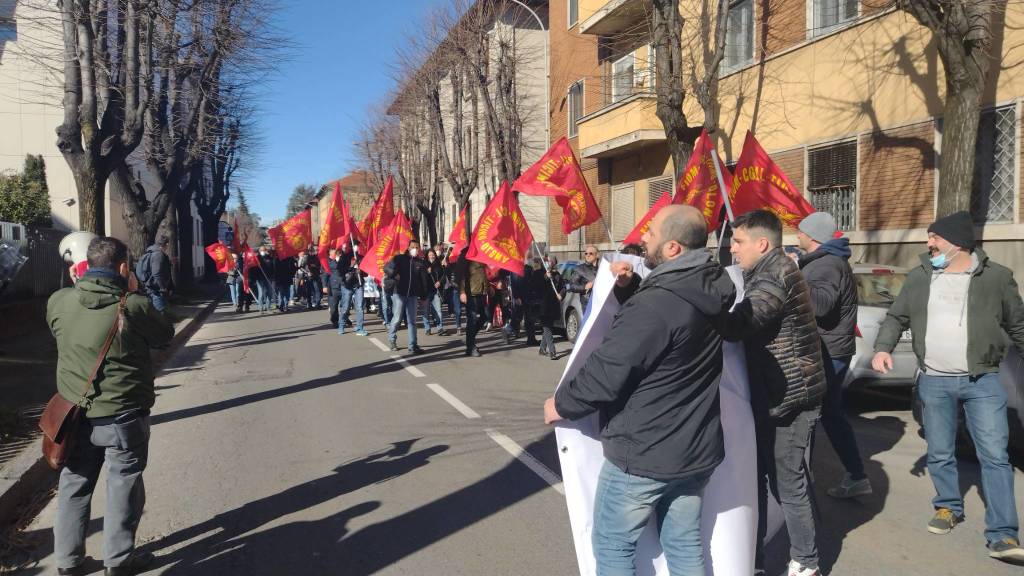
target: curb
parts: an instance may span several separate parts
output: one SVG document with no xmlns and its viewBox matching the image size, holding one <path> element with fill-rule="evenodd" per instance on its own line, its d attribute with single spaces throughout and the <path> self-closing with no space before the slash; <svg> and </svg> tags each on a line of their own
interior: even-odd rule
<svg viewBox="0 0 1024 576">
<path fill-rule="evenodd" d="M 53 486 L 58 476 L 57 471 L 52 470 L 40 455 L 42 451 L 42 438 L 40 437 L 24 448 L 19 454 L 0 470 L 0 532 L 18 518 L 19 509 L 31 496 L 39 491 Z M 158 377 L 162 366 L 198 329 L 201 324 L 211 315 L 223 297 L 222 293 L 214 297 L 194 316 L 182 324 L 181 329 L 177 330 L 168 347 L 154 355 L 154 362 L 157 367 L 156 373 Z"/>
</svg>

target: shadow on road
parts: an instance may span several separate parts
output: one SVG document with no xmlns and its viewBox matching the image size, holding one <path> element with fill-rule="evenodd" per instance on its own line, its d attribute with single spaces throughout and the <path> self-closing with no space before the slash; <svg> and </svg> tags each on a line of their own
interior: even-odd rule
<svg viewBox="0 0 1024 576">
<path fill-rule="evenodd" d="M 186 546 L 158 558 L 160 574 L 217 575 L 243 573 L 254 576 L 289 574 L 341 574 L 356 576 L 373 574 L 549 487 L 514 460 L 484 479 L 417 508 L 352 532 L 347 525 L 352 518 L 374 511 L 383 504 L 373 500 L 347 508 L 320 520 L 296 521 L 252 533 L 279 518 L 302 511 L 346 493 L 405 474 L 429 463 L 431 457 L 444 452 L 448 447 L 443 445 L 410 452 L 414 440 L 395 444 L 391 449 L 338 467 L 333 474 L 251 503 L 146 545 L 146 549 L 155 552 L 185 542 Z M 552 442 L 551 433 L 529 447 Z"/>
</svg>

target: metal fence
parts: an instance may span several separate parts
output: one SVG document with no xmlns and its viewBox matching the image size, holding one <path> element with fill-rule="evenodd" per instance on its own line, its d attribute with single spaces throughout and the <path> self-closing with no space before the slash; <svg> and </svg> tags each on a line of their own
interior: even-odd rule
<svg viewBox="0 0 1024 576">
<path fill-rule="evenodd" d="M 58 252 L 58 247 L 61 240 L 68 232 L 63 230 L 40 228 L 27 229 L 27 245 L 22 252 L 29 258 L 12 282 L 0 296 L 0 302 L 48 296 L 62 287 L 70 285 L 67 268 Z"/>
</svg>

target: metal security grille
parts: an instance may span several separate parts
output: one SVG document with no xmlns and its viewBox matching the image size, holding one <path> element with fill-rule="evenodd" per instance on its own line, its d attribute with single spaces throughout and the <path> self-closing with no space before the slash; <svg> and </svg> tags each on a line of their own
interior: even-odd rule
<svg viewBox="0 0 1024 576">
<path fill-rule="evenodd" d="M 666 176 L 664 177 L 653 178 L 648 180 L 648 208 L 652 207 L 662 195 L 666 192 L 672 195 L 674 190 L 673 181 L 673 176 Z"/>
<path fill-rule="evenodd" d="M 980 118 L 971 207 L 972 215 L 976 223 L 1013 223 L 1016 192 L 1015 165 L 1017 135 L 1015 107 L 1011 106 L 997 108 L 983 113 Z"/>
<path fill-rule="evenodd" d="M 856 140 L 825 147 L 808 150 L 808 188 L 811 198 L 811 203 L 816 210 L 831 213 L 840 229 L 845 231 L 854 230 L 856 225 L 857 187 L 857 149 Z"/>
<path fill-rule="evenodd" d="M 613 186 L 611 190 L 611 198 L 612 202 L 611 211 L 611 230 L 613 237 L 612 241 L 618 241 L 624 239 L 632 229 L 634 225 L 634 192 L 635 188 L 633 183 Z"/>
</svg>

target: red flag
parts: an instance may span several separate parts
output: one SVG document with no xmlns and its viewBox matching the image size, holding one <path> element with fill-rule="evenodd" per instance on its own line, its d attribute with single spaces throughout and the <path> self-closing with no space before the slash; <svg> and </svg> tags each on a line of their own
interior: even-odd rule
<svg viewBox="0 0 1024 576">
<path fill-rule="evenodd" d="M 242 245 L 240 230 L 238 223 L 237 217 L 233 217 L 232 249 L 235 253 L 240 254 L 242 253 L 241 247 Z"/>
<path fill-rule="evenodd" d="M 234 264 L 233 258 L 227 246 L 218 241 L 205 247 L 205 251 L 216 264 L 216 269 L 218 273 L 227 273 L 233 268 Z"/>
<path fill-rule="evenodd" d="M 241 246 L 241 251 L 243 263 L 242 272 L 243 286 L 245 293 L 251 293 L 248 276 L 248 273 L 251 268 L 259 267 L 258 255 L 249 247 L 247 243 L 243 243 Z"/>
<path fill-rule="evenodd" d="M 317 244 L 317 255 L 324 269 L 328 269 L 328 250 L 351 232 L 351 217 L 348 209 L 348 205 L 344 200 L 339 181 L 335 182 L 335 186 L 320 232 Z"/>
<path fill-rule="evenodd" d="M 312 243 L 311 220 L 311 214 L 309 210 L 305 210 L 278 226 L 269 229 L 268 232 L 275 248 L 277 259 L 284 259 L 288 257 L 297 255 L 306 249 Z"/>
<path fill-rule="evenodd" d="M 686 167 L 680 176 L 673 203 L 693 206 L 702 212 L 709 232 L 717 229 L 721 224 L 721 215 L 723 200 L 713 162 L 717 160 L 722 171 L 722 176 L 728 191 L 731 175 L 720 161 L 705 128 L 698 138 Z M 713 160 L 711 154 L 716 154 Z"/>
<path fill-rule="evenodd" d="M 796 227 L 803 218 L 815 210 L 758 143 L 752 133 L 748 131 L 741 155 L 735 167 L 734 176 L 729 196 L 734 215 L 738 215 L 757 209 L 763 209 L 774 213 L 786 226 Z"/>
<path fill-rule="evenodd" d="M 660 209 L 670 204 L 672 197 L 668 192 L 665 192 L 643 217 L 636 226 L 623 241 L 623 244 L 640 244 L 642 240 L 643 235 L 647 232 L 654 217 Z"/>
<path fill-rule="evenodd" d="M 386 228 L 382 231 L 377 242 L 370 247 L 360 263 L 359 269 L 378 280 L 383 278 L 383 270 L 386 264 L 396 255 L 404 251 L 413 237 L 407 226 L 403 226 L 402 219 L 407 220 L 399 210 L 398 217 L 393 218 Z"/>
<path fill-rule="evenodd" d="M 411 221 L 400 207 L 393 219 L 396 224 L 396 230 L 399 242 L 398 247 L 398 252 L 403 252 L 407 249 L 409 244 L 414 238 L 411 226 Z"/>
<path fill-rule="evenodd" d="M 567 139 L 562 137 L 533 165 L 524 172 L 513 184 L 514 190 L 529 195 L 552 196 L 563 210 L 562 229 L 564 233 L 569 234 L 574 230 L 597 221 L 603 217 L 585 179 L 579 164 Z"/>
<path fill-rule="evenodd" d="M 393 196 L 393 179 L 389 176 L 383 189 L 367 215 L 358 225 L 366 242 L 370 247 L 377 242 L 381 233 L 388 226 L 395 215 Z"/>
<path fill-rule="evenodd" d="M 454 227 L 451 232 L 448 238 L 448 242 L 452 244 L 450 254 L 459 255 L 463 249 L 468 245 L 465 220 L 467 204 L 460 212 Z"/>
<path fill-rule="evenodd" d="M 484 210 L 473 232 L 466 258 L 512 272 L 518 275 L 524 275 L 524 258 L 533 240 L 533 236 L 521 211 L 512 189 L 507 182 L 503 182 L 498 192 Z"/>
</svg>

